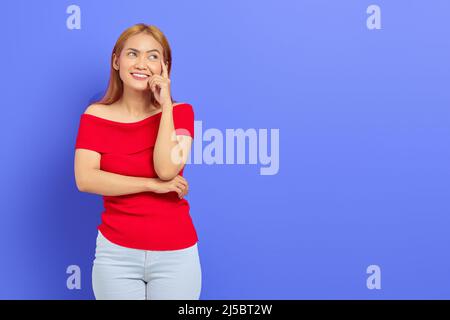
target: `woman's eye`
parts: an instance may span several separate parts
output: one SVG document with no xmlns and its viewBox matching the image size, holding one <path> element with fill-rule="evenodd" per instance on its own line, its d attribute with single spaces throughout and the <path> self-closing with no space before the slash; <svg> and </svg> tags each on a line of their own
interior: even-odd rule
<svg viewBox="0 0 450 320">
<path fill-rule="evenodd" d="M 148 56 L 151 57 L 155 57 L 157 60 L 158 56 L 158 55 L 153 54 L 153 55 Z M 128 55 L 132 54 L 135 55 L 136 55 L 135 52 L 129 52 Z"/>
</svg>

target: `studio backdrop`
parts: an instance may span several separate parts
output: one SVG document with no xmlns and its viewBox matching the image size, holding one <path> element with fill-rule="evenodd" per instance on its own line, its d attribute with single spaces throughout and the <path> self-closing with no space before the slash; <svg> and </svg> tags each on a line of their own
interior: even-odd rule
<svg viewBox="0 0 450 320">
<path fill-rule="evenodd" d="M 111 49 L 122 31 L 138 22 L 157 26 L 166 34 L 172 50 L 171 92 L 175 100 L 191 104 L 195 114 L 195 139 L 183 174 L 189 184 L 190 213 L 199 237 L 198 247 L 202 268 L 202 299 L 450 299 L 450 200 L 450 27 L 448 21 L 450 2 L 446 0 L 355 0 L 111 1 L 16 0 L 2 2 L 2 98 L 1 149 L 0 299 L 93 299 L 91 276 L 97 230 L 103 208 L 102 196 L 78 191 L 74 175 L 74 151 L 80 116 L 91 102 L 103 97 L 109 78 Z"/>
</svg>

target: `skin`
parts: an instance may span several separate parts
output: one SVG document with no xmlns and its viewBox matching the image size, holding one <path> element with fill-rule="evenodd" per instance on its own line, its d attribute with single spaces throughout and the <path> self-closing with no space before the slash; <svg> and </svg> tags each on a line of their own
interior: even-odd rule
<svg viewBox="0 0 450 320">
<path fill-rule="evenodd" d="M 152 36 L 142 33 L 130 37 L 125 43 L 124 47 L 119 56 L 113 53 L 113 68 L 118 70 L 124 86 L 123 95 L 115 104 L 111 105 L 119 118 L 126 120 L 122 122 L 138 121 L 148 116 L 161 112 L 161 118 L 154 150 L 153 158 L 155 171 L 159 178 L 158 190 L 162 192 L 182 190 L 178 197 L 182 198 L 188 191 L 188 184 L 185 178 L 177 174 L 183 169 L 192 145 L 192 137 L 185 135 L 176 135 L 173 120 L 173 105 L 170 98 L 170 80 L 168 74 L 167 63 L 165 63 L 163 48 Z M 149 75 L 147 81 L 134 79 L 131 72 L 143 73 Z M 152 94 L 161 106 L 152 105 L 150 98 Z M 129 48 L 137 49 L 138 51 L 133 50 Z M 158 50 L 148 52 L 150 50 Z"/>
<path fill-rule="evenodd" d="M 141 118 L 161 111 L 161 119 L 153 153 L 153 159 L 155 171 L 160 179 L 164 181 L 173 181 L 184 184 L 184 191 L 181 198 L 188 192 L 188 185 L 186 179 L 178 175 L 185 165 L 192 143 L 192 137 L 184 135 L 176 135 L 172 116 L 173 107 L 170 97 L 170 82 L 163 47 L 150 35 L 142 33 L 130 37 L 125 43 L 119 57 L 113 54 L 113 67 L 118 71 L 124 85 L 123 95 L 117 103 L 118 108 L 123 110 L 123 114 Z M 132 72 L 142 73 L 149 75 L 147 81 L 133 79 Z M 149 92 L 153 94 L 160 107 L 151 104 Z"/>
<path fill-rule="evenodd" d="M 150 103 L 150 98 L 152 93 L 149 89 L 149 82 L 154 78 L 148 78 L 148 81 L 136 80 L 132 77 L 131 72 L 141 72 L 150 75 L 161 75 L 163 71 L 162 67 L 163 55 L 163 48 L 152 36 L 142 33 L 130 37 L 125 43 L 119 57 L 114 52 L 113 57 L 113 68 L 118 71 L 124 86 L 123 96 L 114 104 L 120 109 L 123 116 L 130 118 L 141 118 L 161 111 L 158 107 Z M 134 52 L 128 48 L 135 48 L 140 52 Z M 154 49 L 160 52 L 153 51 L 148 53 L 145 51 Z M 163 102 L 167 102 L 167 97 L 165 94 Z"/>
</svg>

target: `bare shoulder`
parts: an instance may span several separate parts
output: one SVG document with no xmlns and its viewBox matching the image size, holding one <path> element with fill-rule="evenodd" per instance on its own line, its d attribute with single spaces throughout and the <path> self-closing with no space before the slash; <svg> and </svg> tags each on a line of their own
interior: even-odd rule
<svg viewBox="0 0 450 320">
<path fill-rule="evenodd" d="M 85 109 L 84 113 L 87 114 L 102 118 L 109 119 L 113 116 L 112 120 L 115 121 L 126 121 L 126 119 L 122 119 L 120 115 L 120 111 L 118 110 L 114 104 L 108 105 L 94 103 L 90 105 Z M 190 107 L 190 104 L 185 102 L 178 102 L 173 104 L 173 108 L 179 105 L 189 105 Z"/>
<path fill-rule="evenodd" d="M 105 105 L 99 104 L 94 103 L 94 104 L 89 105 L 84 112 L 86 114 L 90 114 L 96 116 L 103 116 L 105 111 Z"/>
</svg>

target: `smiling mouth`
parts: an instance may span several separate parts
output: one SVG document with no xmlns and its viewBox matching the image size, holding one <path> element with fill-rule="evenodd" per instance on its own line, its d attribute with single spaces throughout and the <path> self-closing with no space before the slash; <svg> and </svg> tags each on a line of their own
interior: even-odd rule
<svg viewBox="0 0 450 320">
<path fill-rule="evenodd" d="M 141 79 L 145 79 L 149 77 L 147 74 L 139 73 L 131 73 L 131 75 L 135 78 Z"/>
<path fill-rule="evenodd" d="M 140 73 L 131 73 L 131 74 L 133 78 L 134 79 L 139 81 L 143 81 L 145 80 L 146 82 L 149 77 L 148 75 Z"/>
</svg>

